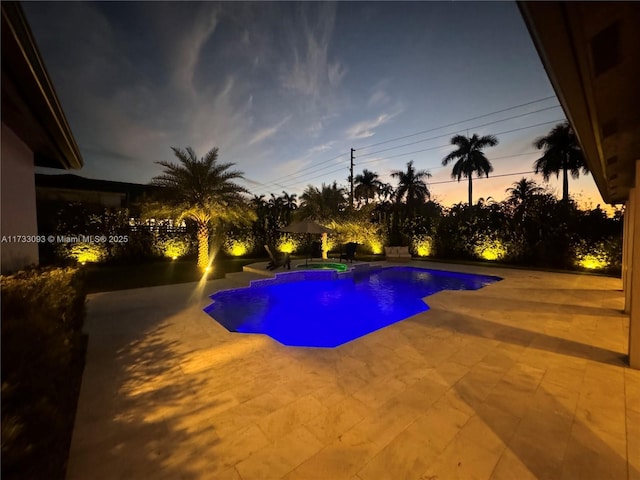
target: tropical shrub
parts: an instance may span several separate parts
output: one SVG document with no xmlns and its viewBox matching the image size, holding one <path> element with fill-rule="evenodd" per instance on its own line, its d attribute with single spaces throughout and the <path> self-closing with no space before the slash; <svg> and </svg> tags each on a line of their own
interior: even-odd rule
<svg viewBox="0 0 640 480">
<path fill-rule="evenodd" d="M 173 259 L 177 259 L 185 256 L 189 254 L 192 248 L 192 241 L 189 235 L 185 234 L 178 234 L 156 233 L 154 237 L 154 252 L 159 255 Z"/>
<path fill-rule="evenodd" d="M 433 238 L 426 234 L 422 234 L 418 235 L 414 235 L 411 239 L 411 243 L 410 248 L 412 254 L 419 257 L 426 257 L 430 256 L 433 252 Z"/>
<path fill-rule="evenodd" d="M 299 250 L 302 246 L 299 235 L 286 234 L 281 234 L 275 243 L 277 250 L 283 253 L 287 253 L 291 254 Z"/>
<path fill-rule="evenodd" d="M 597 241 L 589 241 L 584 239 L 576 240 L 572 246 L 573 257 L 576 266 L 582 269 L 600 271 L 618 271 L 621 267 L 621 237 L 610 237 L 605 239 Z"/>
<path fill-rule="evenodd" d="M 89 263 L 98 263 L 106 259 L 107 255 L 107 250 L 105 244 L 100 242 L 70 242 L 68 243 L 59 243 L 57 250 L 59 255 L 65 258 L 74 260 L 78 263 L 82 264 Z"/>
<path fill-rule="evenodd" d="M 67 457 L 84 359 L 84 338 L 81 331 L 85 315 L 85 289 L 79 270 L 72 268 L 23 270 L 11 276 L 0 276 L 2 303 L 1 307 L 2 319 L 2 478 L 14 479 L 33 478 L 63 478 Z"/>
<path fill-rule="evenodd" d="M 234 257 L 246 256 L 253 253 L 256 249 L 256 239 L 254 233 L 249 229 L 243 229 L 238 231 L 233 231 L 227 232 L 226 237 L 223 243 L 222 248 L 223 252 L 228 255 Z"/>
<path fill-rule="evenodd" d="M 331 238 L 333 242 L 331 246 L 330 250 L 334 249 L 341 245 L 351 242 L 359 243 L 358 251 L 375 254 L 381 254 L 385 243 L 385 238 L 380 225 L 371 223 L 368 219 L 356 218 L 344 219 L 346 220 L 331 221 L 327 226 L 336 232 Z"/>
</svg>

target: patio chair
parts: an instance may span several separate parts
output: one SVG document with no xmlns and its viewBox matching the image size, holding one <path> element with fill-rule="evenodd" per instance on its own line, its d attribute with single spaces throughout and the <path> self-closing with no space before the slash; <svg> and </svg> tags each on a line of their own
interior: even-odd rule
<svg viewBox="0 0 640 480">
<path fill-rule="evenodd" d="M 271 260 L 267 266 L 267 270 L 274 270 L 280 267 L 286 267 L 289 271 L 291 268 L 290 254 L 285 253 L 278 259 L 275 257 L 268 245 L 263 245 L 268 254 Z"/>
<path fill-rule="evenodd" d="M 342 264 L 342 259 L 349 260 L 352 264 L 355 257 L 356 252 L 358 244 L 359 243 L 352 242 L 345 244 L 345 251 L 340 256 L 340 261 Z"/>
</svg>

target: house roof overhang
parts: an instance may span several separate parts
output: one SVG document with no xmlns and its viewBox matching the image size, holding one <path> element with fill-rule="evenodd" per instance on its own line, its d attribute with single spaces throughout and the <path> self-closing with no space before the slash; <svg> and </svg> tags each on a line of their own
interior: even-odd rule
<svg viewBox="0 0 640 480">
<path fill-rule="evenodd" d="M 585 154 L 589 169 L 605 202 L 613 204 L 624 202 L 634 184 L 636 159 L 640 159 L 640 45 L 638 30 L 640 23 L 640 4 L 633 2 L 524 2 L 517 3 L 542 62 L 558 98 Z"/>
<path fill-rule="evenodd" d="M 2 59 L 1 96 L 2 122 L 14 131 L 34 152 L 34 162 L 36 166 L 70 169 L 80 169 L 83 165 L 83 160 L 44 64 L 25 16 L 18 2 L 8 2 L 2 1 L 1 6 L 2 17 L 1 52 Z"/>
</svg>

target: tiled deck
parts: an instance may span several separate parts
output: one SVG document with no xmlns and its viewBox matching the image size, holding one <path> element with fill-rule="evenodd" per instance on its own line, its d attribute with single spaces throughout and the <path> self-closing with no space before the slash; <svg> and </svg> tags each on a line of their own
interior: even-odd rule
<svg viewBox="0 0 640 480">
<path fill-rule="evenodd" d="M 628 321 L 622 313 L 621 282 L 613 278 L 434 264 L 434 268 L 500 275 L 504 280 L 478 291 L 442 292 L 428 298 L 430 310 L 334 349 L 287 348 L 265 336 L 231 334 L 202 312 L 210 294 L 219 289 L 245 285 L 258 274 L 243 273 L 207 283 L 203 290 L 187 284 L 91 295 L 88 317 L 89 346 L 71 452 L 67 479 L 324 479 L 380 480 L 385 479 L 640 479 L 640 372 L 625 368 Z"/>
</svg>

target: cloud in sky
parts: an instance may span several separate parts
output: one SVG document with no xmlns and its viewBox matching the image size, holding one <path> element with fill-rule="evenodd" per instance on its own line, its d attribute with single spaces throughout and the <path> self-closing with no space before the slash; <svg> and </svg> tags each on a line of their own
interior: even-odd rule
<svg viewBox="0 0 640 480">
<path fill-rule="evenodd" d="M 179 88 L 187 89 L 192 91 L 195 71 L 198 65 L 203 47 L 215 30 L 218 22 L 214 3 L 204 2 L 198 5 L 200 10 L 196 16 L 195 20 L 185 32 L 183 36 L 178 36 L 174 53 L 172 60 L 173 80 Z"/>
<path fill-rule="evenodd" d="M 387 113 L 381 114 L 374 119 L 358 122 L 347 129 L 346 134 L 349 139 L 363 139 L 371 137 L 375 135 L 374 130 L 388 122 L 401 112 L 397 112 L 395 113 Z"/>
<path fill-rule="evenodd" d="M 292 115 L 289 115 L 274 126 L 265 128 L 259 131 L 253 136 L 249 142 L 249 146 L 250 145 L 261 142 L 275 135 L 290 119 Z"/>
<path fill-rule="evenodd" d="M 316 97 L 322 94 L 328 86 L 338 86 L 346 74 L 347 69 L 340 61 L 330 59 L 329 52 L 335 21 L 335 4 L 327 2 L 323 2 L 310 6 L 303 3 L 297 4 L 295 19 L 302 26 L 298 29 L 291 25 L 290 32 L 290 47 L 292 51 L 292 61 L 283 75 L 282 82 L 288 88 L 307 96 Z"/>
<path fill-rule="evenodd" d="M 343 183 L 348 173 L 348 150 L 372 143 L 370 138 L 388 140 L 554 94 L 516 6 L 505 2 L 336 2 L 26 2 L 22 4 L 86 164 L 80 174 L 93 178 L 144 183 L 159 173 L 158 160 L 174 161 L 170 146 L 192 146 L 200 156 L 214 146 L 219 147 L 221 160 L 232 162 L 246 174 L 252 187 L 273 179 L 292 193 L 300 193 L 308 183 Z M 412 158 L 418 168 L 437 168 L 444 153 L 428 149 L 448 141 L 442 138 L 401 149 L 394 143 L 381 161 L 361 166 L 376 170 L 383 178 Z M 501 146 L 510 152 L 527 152 L 536 136 L 545 134 L 552 125 L 499 136 Z M 479 129 L 477 133 L 492 133 L 557 118 L 560 112 L 550 111 Z M 531 167 L 519 158 L 496 163 L 496 174 Z M 325 174 L 300 170 L 341 154 Z M 252 193 L 280 192 L 280 186 L 253 188 Z M 426 151 L 408 156 L 397 155 L 422 149 Z M 449 26 L 455 21 L 459 27 L 453 32 Z"/>
</svg>

